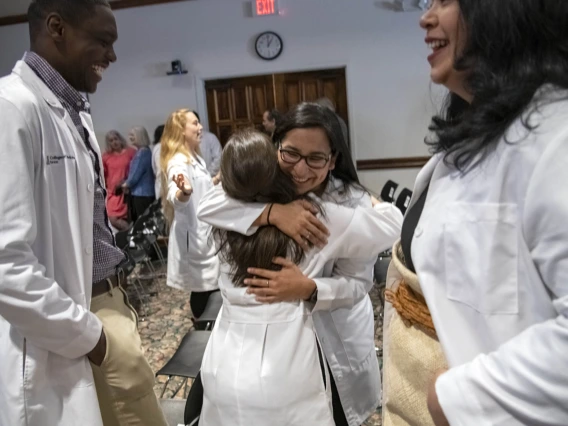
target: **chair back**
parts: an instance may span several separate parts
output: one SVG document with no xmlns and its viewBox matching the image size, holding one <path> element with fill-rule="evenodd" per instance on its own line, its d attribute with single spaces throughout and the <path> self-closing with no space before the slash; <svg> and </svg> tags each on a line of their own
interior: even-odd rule
<svg viewBox="0 0 568 426">
<path fill-rule="evenodd" d="M 391 180 L 388 180 L 383 187 L 381 191 L 380 196 L 383 201 L 391 203 L 394 202 L 395 193 L 399 185 Z"/>
</svg>

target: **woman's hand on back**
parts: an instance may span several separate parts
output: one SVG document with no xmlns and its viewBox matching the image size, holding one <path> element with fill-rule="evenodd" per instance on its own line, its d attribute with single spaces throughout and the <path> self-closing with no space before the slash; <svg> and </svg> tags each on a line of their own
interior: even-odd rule
<svg viewBox="0 0 568 426">
<path fill-rule="evenodd" d="M 248 272 L 256 278 L 245 279 L 244 283 L 248 286 L 247 293 L 255 295 L 258 302 L 267 303 L 273 303 L 287 301 L 308 300 L 316 288 L 315 282 L 311 279 L 305 276 L 299 268 L 292 261 L 278 257 L 273 260 L 273 263 L 282 266 L 281 270 L 277 271 L 255 268 L 248 268 Z"/>
<path fill-rule="evenodd" d="M 305 250 L 309 249 L 308 241 L 321 248 L 327 244 L 327 239 L 329 232 L 325 226 L 316 216 L 318 209 L 312 204 L 305 200 L 298 200 L 285 205 L 281 204 L 274 204 L 267 218 L 270 224 L 275 226 L 281 231 L 296 241 Z"/>
</svg>

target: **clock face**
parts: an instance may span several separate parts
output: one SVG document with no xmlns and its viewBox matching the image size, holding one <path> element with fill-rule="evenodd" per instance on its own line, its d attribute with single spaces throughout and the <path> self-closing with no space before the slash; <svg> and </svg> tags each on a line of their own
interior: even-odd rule
<svg viewBox="0 0 568 426">
<path fill-rule="evenodd" d="M 257 37 L 255 45 L 256 51 L 259 56 L 263 59 L 268 60 L 272 60 L 277 58 L 281 54 L 283 47 L 282 38 L 281 40 L 280 36 L 273 32 L 264 32 Z"/>
</svg>

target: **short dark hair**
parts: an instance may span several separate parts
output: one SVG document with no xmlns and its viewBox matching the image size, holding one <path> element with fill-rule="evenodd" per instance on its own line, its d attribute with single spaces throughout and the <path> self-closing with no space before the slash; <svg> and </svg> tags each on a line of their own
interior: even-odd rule
<svg viewBox="0 0 568 426">
<path fill-rule="evenodd" d="M 268 117 L 270 121 L 275 121 L 275 125 L 278 125 L 280 122 L 282 118 L 282 114 L 276 109 L 271 109 L 266 111 L 268 113 Z"/>
<path fill-rule="evenodd" d="M 154 134 L 154 139 L 153 143 L 154 145 L 160 143 L 163 133 L 164 133 L 165 125 L 158 125 L 160 126 L 156 127 Z"/>
<path fill-rule="evenodd" d="M 465 34 L 459 34 L 464 40 L 464 49 L 459 53 L 454 66 L 455 70 L 467 72 L 465 88 L 472 96 L 472 104 L 464 107 L 464 102 L 456 95 L 449 96 L 443 112 L 433 119 L 430 129 L 436 136 L 425 139 L 435 153 L 444 153 L 446 163 L 464 171 L 478 163 L 506 132 L 509 127 L 520 117 L 527 130 L 532 131 L 528 118 L 536 109 L 530 107 L 537 90 L 542 87 L 553 90 L 568 88 L 568 26 L 565 21 L 568 14 L 568 0 L 458 0 Z"/>
<path fill-rule="evenodd" d="M 28 9 L 28 17 L 30 32 L 30 37 L 33 42 L 46 17 L 51 13 L 56 13 L 60 15 L 62 19 L 73 25 L 77 25 L 92 14 L 96 6 L 100 6 L 111 7 L 108 0 L 33 0 Z"/>
</svg>

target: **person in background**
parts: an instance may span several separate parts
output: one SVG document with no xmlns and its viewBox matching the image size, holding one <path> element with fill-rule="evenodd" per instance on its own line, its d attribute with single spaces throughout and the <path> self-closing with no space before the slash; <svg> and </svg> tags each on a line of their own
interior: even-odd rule
<svg viewBox="0 0 568 426">
<path fill-rule="evenodd" d="M 160 163 L 160 156 L 161 140 L 164 130 L 165 125 L 161 125 L 156 128 L 154 134 L 154 139 L 152 149 L 152 169 L 154 174 L 155 180 L 155 186 L 154 184 L 155 192 L 155 198 L 159 200 L 161 192 L 161 188 Z"/>
<path fill-rule="evenodd" d="M 201 155 L 206 163 L 207 169 L 212 177 L 215 185 L 219 183 L 219 174 L 222 151 L 222 147 L 217 137 L 212 133 L 204 129 L 202 131 L 202 137 L 200 147 Z M 201 123 L 200 117 L 197 112 L 193 111 L 195 115 Z"/>
<path fill-rule="evenodd" d="M 347 125 L 343 119 L 340 115 L 336 113 L 336 109 L 334 104 L 332 100 L 327 97 L 321 97 L 314 102 L 329 109 L 334 113 L 336 117 L 339 122 L 343 136 L 347 145 L 349 145 L 349 134 Z"/>
<path fill-rule="evenodd" d="M 426 141 L 435 154 L 417 177 L 413 197 L 402 228 L 400 251 L 405 266 L 418 277 L 412 288 L 393 275 L 386 280 L 389 284 L 391 321 L 385 311 L 385 408 L 392 421 L 384 425 L 416 424 L 417 414 L 431 415 L 429 421 L 419 424 L 478 426 L 483 425 L 568 425 L 568 214 L 568 25 L 568 2 L 564 0 L 433 0 L 420 21 L 429 51 L 430 77 L 434 83 L 444 85 L 450 92 L 443 112 L 433 118 Z M 437 372 L 430 362 L 438 349 L 448 367 Z M 419 348 L 425 334 L 441 347 L 430 352 Z"/>
<path fill-rule="evenodd" d="M 282 117 L 280 113 L 275 108 L 270 110 L 266 110 L 263 114 L 263 120 L 262 124 L 267 134 L 272 138 L 274 132 L 276 127 L 279 123 Z"/>
<path fill-rule="evenodd" d="M 110 130 L 106 136 L 106 151 L 103 155 L 103 164 L 106 187 L 108 187 L 106 203 L 107 213 L 112 226 L 119 231 L 125 230 L 129 227 L 128 214 L 128 205 L 122 191 L 118 191 L 128 176 L 131 162 L 137 150 L 128 146 L 124 137 L 117 130 Z"/>
<path fill-rule="evenodd" d="M 28 10 L 31 48 L 16 65 L 11 75 L 0 80 L 0 143 L 9 155 L 0 156 L 0 335 L 0 424 L 4 426 L 127 426 L 167 426 L 153 388 L 154 375 L 144 356 L 137 328 L 137 318 L 121 286 L 125 284 L 124 254 L 115 244 L 105 207 L 106 194 L 101 156 L 87 102 L 81 93 L 94 93 L 106 70 L 117 59 L 113 46 L 118 36 L 116 22 L 109 3 L 105 0 L 32 0 Z"/>
<path fill-rule="evenodd" d="M 171 226 L 168 244 L 167 286 L 190 292 L 190 304 L 193 315 L 196 319 L 204 312 L 207 301 L 213 292 L 218 291 L 219 261 L 215 248 L 209 239 L 211 227 L 197 218 L 197 207 L 204 194 L 214 186 L 212 179 L 206 168 L 205 161 L 198 155 L 202 132 L 202 127 L 196 115 L 188 109 L 180 109 L 171 114 L 166 123 L 161 145 L 162 188 L 162 200 L 164 215 Z"/>
<path fill-rule="evenodd" d="M 152 152 L 150 146 L 150 141 L 148 133 L 144 127 L 138 126 L 132 129 L 129 134 L 129 140 L 138 150 L 132 161 L 128 177 L 126 181 L 122 186 L 124 191 L 130 194 L 132 206 L 132 220 L 136 221 L 155 200 L 154 185 L 155 180 L 152 165 Z"/>
</svg>

